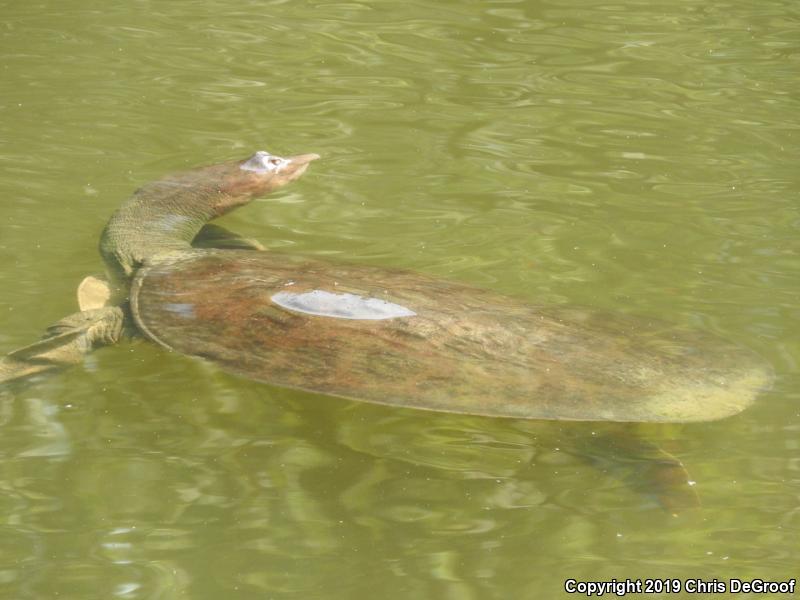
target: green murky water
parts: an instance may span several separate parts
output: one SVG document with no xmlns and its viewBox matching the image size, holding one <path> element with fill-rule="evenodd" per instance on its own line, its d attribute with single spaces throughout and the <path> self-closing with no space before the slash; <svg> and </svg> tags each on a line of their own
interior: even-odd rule
<svg viewBox="0 0 800 600">
<path fill-rule="evenodd" d="M 531 423 L 415 413 L 272 389 L 140 342 L 104 350 L 79 367 L 0 401 L 0 597 L 12 599 L 426 598 L 455 600 L 561 597 L 565 578 L 797 578 L 800 553 L 800 358 L 798 169 L 798 14 L 795 2 L 484 1 L 440 2 L 191 1 L 106 3 L 68 0 L 38 3 L 2 2 L 0 123 L 0 350 L 30 343 L 47 325 L 75 309 L 74 288 L 85 274 L 100 271 L 95 241 L 109 213 L 137 186 L 171 170 L 245 155 L 255 149 L 324 155 L 300 184 L 225 219 L 225 224 L 282 250 L 422 271 L 546 303 L 568 303 L 652 316 L 707 330 L 749 346 L 775 366 L 777 384 L 750 411 L 722 422 L 669 428 L 641 427 L 641 433 L 684 460 L 704 508 L 674 518 L 628 480 L 632 467 L 586 449 L 597 426 Z"/>
</svg>

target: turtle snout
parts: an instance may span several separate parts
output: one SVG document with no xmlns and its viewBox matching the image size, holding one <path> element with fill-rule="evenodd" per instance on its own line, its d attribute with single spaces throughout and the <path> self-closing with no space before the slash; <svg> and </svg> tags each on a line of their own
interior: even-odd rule
<svg viewBox="0 0 800 600">
<path fill-rule="evenodd" d="M 285 162 L 278 169 L 279 174 L 287 179 L 285 181 L 294 181 L 302 175 L 308 167 L 309 163 L 320 158 L 319 154 L 309 154 L 299 155 L 283 159 Z"/>
</svg>

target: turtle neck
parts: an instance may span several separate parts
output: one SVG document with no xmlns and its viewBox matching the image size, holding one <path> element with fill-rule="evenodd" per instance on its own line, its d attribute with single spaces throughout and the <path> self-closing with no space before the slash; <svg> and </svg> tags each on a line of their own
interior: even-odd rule
<svg viewBox="0 0 800 600">
<path fill-rule="evenodd" d="M 222 193 L 219 187 L 202 178 L 197 181 L 187 181 L 183 178 L 173 177 L 150 183 L 139 189 L 112 215 L 100 238 L 100 252 L 112 276 L 120 282 L 129 280 L 138 267 L 146 263 L 151 257 L 168 252 L 190 249 L 192 241 L 204 225 L 218 215 L 213 207 L 217 204 Z"/>
</svg>

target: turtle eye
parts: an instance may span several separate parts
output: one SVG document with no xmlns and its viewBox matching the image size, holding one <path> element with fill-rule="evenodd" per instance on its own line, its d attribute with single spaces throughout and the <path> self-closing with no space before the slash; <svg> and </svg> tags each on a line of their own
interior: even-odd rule
<svg viewBox="0 0 800 600">
<path fill-rule="evenodd" d="M 258 172 L 263 173 L 274 171 L 278 169 L 287 161 L 283 158 L 271 155 L 268 152 L 260 151 L 255 153 L 252 157 L 243 163 L 240 167 L 243 170 Z"/>
</svg>

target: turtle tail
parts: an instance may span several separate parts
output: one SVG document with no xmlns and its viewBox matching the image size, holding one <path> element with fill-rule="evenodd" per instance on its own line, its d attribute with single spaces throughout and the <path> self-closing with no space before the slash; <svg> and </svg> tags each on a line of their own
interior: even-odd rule
<svg viewBox="0 0 800 600">
<path fill-rule="evenodd" d="M 68 316 L 49 327 L 41 340 L 11 353 L 0 360 L 0 387 L 7 384 L 54 372 L 81 362 L 84 356 L 96 348 L 116 343 L 122 337 L 125 321 L 125 311 L 117 305 L 78 312 Z"/>
</svg>

